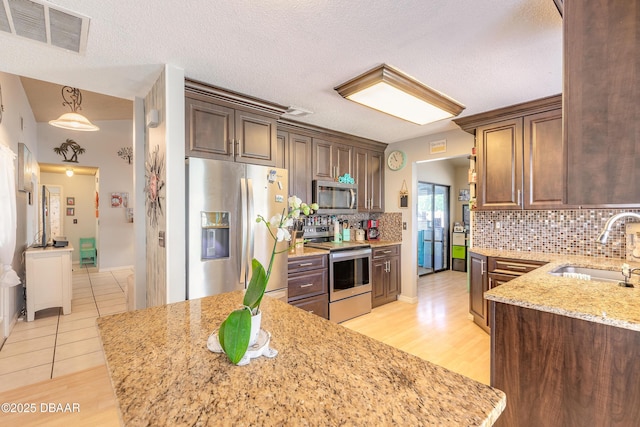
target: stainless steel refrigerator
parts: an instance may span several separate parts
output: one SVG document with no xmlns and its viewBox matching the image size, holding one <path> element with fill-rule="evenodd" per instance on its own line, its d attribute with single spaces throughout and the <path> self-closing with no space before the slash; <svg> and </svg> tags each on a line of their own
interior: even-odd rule
<svg viewBox="0 0 640 427">
<path fill-rule="evenodd" d="M 245 288 L 251 278 L 251 262 L 255 257 L 267 270 L 274 242 L 264 223 L 257 223 L 256 219 L 259 214 L 268 219 L 279 213 L 286 213 L 288 192 L 288 175 L 285 169 L 198 158 L 188 158 L 186 162 L 187 210 L 187 284 L 186 299 L 193 299 Z M 287 301 L 287 254 L 276 255 L 267 289 L 268 295 Z M 280 242 L 277 249 L 286 251 L 287 242 Z"/>
</svg>

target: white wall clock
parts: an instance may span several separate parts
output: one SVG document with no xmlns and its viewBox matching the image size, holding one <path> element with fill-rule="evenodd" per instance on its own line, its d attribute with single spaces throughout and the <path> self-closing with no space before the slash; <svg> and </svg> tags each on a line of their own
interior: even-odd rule
<svg viewBox="0 0 640 427">
<path fill-rule="evenodd" d="M 397 150 L 393 150 L 389 155 L 387 159 L 387 164 L 389 168 L 394 171 L 400 170 L 405 166 L 406 162 L 406 155 L 403 151 Z"/>
</svg>

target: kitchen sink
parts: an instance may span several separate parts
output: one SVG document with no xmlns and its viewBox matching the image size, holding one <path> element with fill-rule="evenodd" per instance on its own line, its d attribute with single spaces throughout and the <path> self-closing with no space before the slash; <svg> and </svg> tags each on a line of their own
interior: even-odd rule
<svg viewBox="0 0 640 427">
<path fill-rule="evenodd" d="M 586 279 L 589 275 L 589 280 L 603 282 L 613 282 L 617 283 L 623 281 L 624 278 L 621 271 L 615 271 L 592 268 L 581 267 L 569 265 L 562 266 L 550 271 L 549 274 L 560 277 L 581 278 Z M 579 277 L 584 274 L 586 276 Z"/>
</svg>

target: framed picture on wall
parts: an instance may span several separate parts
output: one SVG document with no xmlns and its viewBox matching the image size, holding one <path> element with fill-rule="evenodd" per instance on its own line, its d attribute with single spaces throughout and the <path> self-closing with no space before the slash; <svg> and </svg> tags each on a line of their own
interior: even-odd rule
<svg viewBox="0 0 640 427">
<path fill-rule="evenodd" d="M 66 215 L 69 216 L 75 216 L 75 208 L 71 207 L 67 207 L 66 210 Z"/>
<path fill-rule="evenodd" d="M 66 204 L 69 206 L 74 206 L 75 204 L 75 197 L 67 197 L 66 200 Z"/>
</svg>

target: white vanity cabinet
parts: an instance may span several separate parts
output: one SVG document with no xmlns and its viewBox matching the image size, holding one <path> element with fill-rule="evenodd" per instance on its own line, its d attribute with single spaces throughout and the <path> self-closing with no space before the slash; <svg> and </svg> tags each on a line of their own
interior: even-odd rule
<svg viewBox="0 0 640 427">
<path fill-rule="evenodd" d="M 62 307 L 64 315 L 71 313 L 72 283 L 72 255 L 73 247 L 70 245 L 63 248 L 30 248 L 25 252 L 26 266 L 26 291 L 27 321 L 33 321 L 36 311 L 52 307 Z"/>
</svg>

